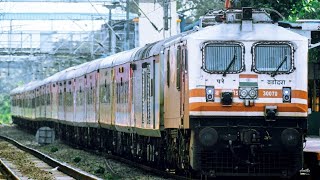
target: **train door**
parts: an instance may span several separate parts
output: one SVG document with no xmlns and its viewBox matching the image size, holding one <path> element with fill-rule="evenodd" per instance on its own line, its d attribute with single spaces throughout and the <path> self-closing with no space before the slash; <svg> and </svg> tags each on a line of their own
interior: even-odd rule
<svg viewBox="0 0 320 180">
<path fill-rule="evenodd" d="M 41 87 L 38 87 L 36 90 L 36 106 L 35 119 L 39 118 L 41 114 Z"/>
<path fill-rule="evenodd" d="M 100 96 L 99 105 L 99 122 L 102 127 L 109 128 L 113 124 L 111 120 L 111 116 L 112 112 L 111 107 L 112 106 L 111 99 L 112 81 L 112 77 L 111 70 L 109 69 L 102 69 L 100 70 L 99 85 L 99 98 Z"/>
<path fill-rule="evenodd" d="M 133 132 L 131 118 L 131 103 L 129 93 L 130 69 L 129 64 L 125 64 L 115 68 L 116 72 L 115 74 L 116 90 L 116 94 L 115 119 L 116 127 L 118 131 L 129 132 L 129 133 Z"/>
<path fill-rule="evenodd" d="M 131 111 L 130 113 L 131 127 L 136 127 L 135 115 L 134 106 L 135 98 L 135 94 L 137 93 L 134 87 L 135 83 L 136 83 L 135 80 L 134 71 L 135 71 L 137 67 L 136 68 L 136 64 L 132 63 L 131 65 L 130 63 L 130 68 L 129 72 L 130 70 L 129 81 L 130 79 L 129 86 L 129 101 L 130 111 Z"/>
<path fill-rule="evenodd" d="M 51 98 L 52 104 L 52 110 L 51 114 L 53 115 L 51 115 L 52 119 L 53 119 L 57 120 L 58 118 L 58 113 L 57 115 L 58 111 L 58 83 L 56 82 L 52 82 L 52 90 L 51 88 L 52 94 L 52 100 Z"/>
<path fill-rule="evenodd" d="M 46 103 L 47 99 L 46 94 L 46 85 L 43 85 L 42 100 L 43 106 L 42 104 L 42 109 L 41 113 L 42 111 L 41 118 L 45 118 L 46 116 L 46 108 L 47 104 Z"/>
<path fill-rule="evenodd" d="M 80 126 L 84 126 L 85 122 L 85 95 L 85 80 L 84 76 L 82 76 L 77 78 L 76 77 L 75 92 L 75 100 L 76 102 L 75 107 L 76 105 L 75 112 L 75 122 Z"/>
<path fill-rule="evenodd" d="M 66 96 L 65 101 L 65 117 L 67 121 L 72 122 L 73 122 L 73 89 L 72 80 L 68 80 L 66 85 L 66 89 L 65 96 Z"/>
<path fill-rule="evenodd" d="M 60 120 L 64 120 L 64 104 L 65 102 L 64 93 L 65 95 L 64 90 L 64 86 L 63 81 L 60 81 L 59 83 L 58 98 L 59 96 L 58 105 L 58 119 Z"/>
<path fill-rule="evenodd" d="M 40 117 L 43 118 L 45 117 L 46 103 L 45 105 L 46 100 L 46 96 L 44 95 L 46 95 L 46 91 L 45 87 L 47 86 L 43 85 L 41 88 L 41 93 L 40 98 L 41 96 L 40 100 L 41 98 L 41 106 Z"/>
<path fill-rule="evenodd" d="M 87 76 L 86 81 L 87 79 L 86 94 L 86 119 L 87 125 L 91 126 L 95 126 L 97 122 L 96 119 L 96 81 L 96 72 L 91 72 L 93 73 L 88 73 Z"/>
<path fill-rule="evenodd" d="M 46 85 L 46 108 L 45 115 L 46 119 L 51 119 L 51 83 L 50 83 Z"/>
<path fill-rule="evenodd" d="M 99 100 L 100 95 L 99 88 L 99 83 L 100 73 L 100 69 L 99 69 L 95 72 L 94 76 L 95 75 L 94 83 L 95 91 L 94 101 L 95 105 L 95 123 L 96 125 L 99 124 L 100 119 L 100 115 L 99 111 L 100 107 Z"/>
<path fill-rule="evenodd" d="M 37 118 L 42 118 L 43 110 L 43 86 L 40 86 L 39 89 L 39 93 L 38 97 L 39 103 L 39 109 Z"/>
</svg>

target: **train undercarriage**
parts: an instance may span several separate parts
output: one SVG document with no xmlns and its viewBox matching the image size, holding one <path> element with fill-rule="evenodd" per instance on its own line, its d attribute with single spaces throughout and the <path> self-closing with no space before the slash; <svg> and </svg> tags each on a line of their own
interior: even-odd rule
<svg viewBox="0 0 320 180">
<path fill-rule="evenodd" d="M 164 170 L 189 176 L 206 176 L 210 177 L 223 176 L 261 176 L 290 177 L 296 174 L 302 167 L 304 137 L 306 126 L 303 119 L 287 120 L 260 123 L 265 120 L 253 121 L 249 119 L 227 120 L 219 119 L 191 118 L 192 130 L 170 129 L 163 130 L 161 138 L 140 136 L 136 134 L 130 134 L 116 131 L 112 129 L 89 127 L 78 127 L 66 124 L 63 124 L 52 121 L 28 121 L 17 117 L 13 117 L 13 122 L 23 129 L 26 129 L 34 133 L 41 127 L 45 126 L 54 128 L 57 137 L 61 140 L 73 146 L 115 154 L 146 164 L 159 167 Z"/>
</svg>

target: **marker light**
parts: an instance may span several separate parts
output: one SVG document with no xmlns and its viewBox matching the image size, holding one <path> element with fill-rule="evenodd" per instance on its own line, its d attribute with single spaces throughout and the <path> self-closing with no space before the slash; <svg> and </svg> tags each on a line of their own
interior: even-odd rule
<svg viewBox="0 0 320 180">
<path fill-rule="evenodd" d="M 283 87 L 282 93 L 283 101 L 284 102 L 289 102 L 290 104 L 291 100 L 291 88 L 289 87 Z"/>
<path fill-rule="evenodd" d="M 206 102 L 214 102 L 214 99 L 215 91 L 213 86 L 206 86 Z"/>
</svg>

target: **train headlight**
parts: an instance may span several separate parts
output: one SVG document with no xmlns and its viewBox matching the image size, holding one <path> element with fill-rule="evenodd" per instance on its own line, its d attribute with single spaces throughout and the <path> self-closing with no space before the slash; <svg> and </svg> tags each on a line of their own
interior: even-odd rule
<svg viewBox="0 0 320 180">
<path fill-rule="evenodd" d="M 281 140 L 283 145 L 287 148 L 293 149 L 291 148 L 296 147 L 300 144 L 298 143 L 301 142 L 301 138 L 299 133 L 296 129 L 290 128 L 286 128 L 288 129 L 283 130 L 281 134 Z"/>
<path fill-rule="evenodd" d="M 239 94 L 241 99 L 243 99 L 247 97 L 248 93 L 249 92 L 245 89 L 241 88 L 239 88 Z"/>
<path fill-rule="evenodd" d="M 253 88 L 249 91 L 249 96 L 252 98 L 256 98 L 257 96 L 257 90 Z"/>
<path fill-rule="evenodd" d="M 248 86 L 250 87 L 239 87 L 238 94 L 239 94 L 239 98 L 242 99 L 257 99 L 258 93 L 258 87 L 252 87 Z"/>
<path fill-rule="evenodd" d="M 218 133 L 214 128 L 208 127 L 206 127 L 201 130 L 200 129 L 199 136 L 199 140 L 202 145 L 206 147 L 210 147 L 216 144 L 218 140 Z"/>
<path fill-rule="evenodd" d="M 206 86 L 206 102 L 213 102 L 214 100 L 215 91 L 213 86 Z"/>
<path fill-rule="evenodd" d="M 283 102 L 291 102 L 291 88 L 289 87 L 283 87 L 282 92 Z"/>
</svg>

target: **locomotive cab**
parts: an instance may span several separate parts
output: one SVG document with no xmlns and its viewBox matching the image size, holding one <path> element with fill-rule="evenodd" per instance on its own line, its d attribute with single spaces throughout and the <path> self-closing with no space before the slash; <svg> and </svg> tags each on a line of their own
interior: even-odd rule
<svg viewBox="0 0 320 180">
<path fill-rule="evenodd" d="M 215 22 L 213 26 L 208 26 L 191 35 L 187 39 L 188 53 L 189 73 L 189 111 L 191 135 L 190 156 L 190 164 L 192 168 L 213 176 L 233 176 L 237 175 L 248 176 L 254 175 L 263 176 L 279 176 L 288 177 L 292 176 L 302 168 L 302 148 L 307 127 L 307 62 L 308 40 L 304 37 L 278 26 L 265 11 L 249 8 L 240 9 L 230 9 L 222 13 L 210 13 L 216 15 L 221 22 Z"/>
</svg>

